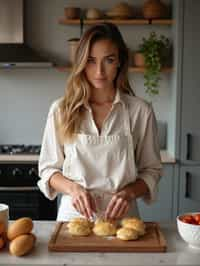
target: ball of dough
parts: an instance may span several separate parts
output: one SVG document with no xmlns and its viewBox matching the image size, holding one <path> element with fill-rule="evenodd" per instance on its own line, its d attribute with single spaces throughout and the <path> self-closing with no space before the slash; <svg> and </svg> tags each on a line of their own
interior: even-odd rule
<svg viewBox="0 0 200 266">
<path fill-rule="evenodd" d="M 73 223 L 69 223 L 68 226 L 68 232 L 73 235 L 80 236 L 86 236 L 90 235 L 92 231 L 91 227 L 87 226 L 84 224 L 77 222 L 71 222 Z"/>
<path fill-rule="evenodd" d="M 99 223 L 106 222 L 108 222 L 112 224 L 116 227 L 118 226 L 118 220 L 112 219 L 107 220 L 104 218 L 97 218 L 94 223 L 95 223 L 95 225 Z"/>
<path fill-rule="evenodd" d="M 143 221 L 142 220 L 135 217 L 131 217 L 127 218 L 124 218 L 121 223 L 123 227 L 128 228 L 130 228 L 136 230 L 140 236 L 144 235 L 145 233 L 145 225 Z"/>
<path fill-rule="evenodd" d="M 137 231 L 133 229 L 129 228 L 121 227 L 123 228 L 118 229 L 117 232 L 117 238 L 121 239 L 122 240 L 134 240 L 138 239 L 139 235 Z"/>
<path fill-rule="evenodd" d="M 96 235 L 101 236 L 112 236 L 116 234 L 116 228 L 114 224 L 107 221 L 100 221 L 97 223 L 95 223 L 95 225 L 93 229 L 93 231 Z"/>
<path fill-rule="evenodd" d="M 72 224 L 77 223 L 85 226 L 91 228 L 93 228 L 93 222 L 84 218 L 80 217 L 77 217 L 73 219 L 68 223 L 67 227 L 68 225 L 68 229 L 71 225 Z"/>
</svg>

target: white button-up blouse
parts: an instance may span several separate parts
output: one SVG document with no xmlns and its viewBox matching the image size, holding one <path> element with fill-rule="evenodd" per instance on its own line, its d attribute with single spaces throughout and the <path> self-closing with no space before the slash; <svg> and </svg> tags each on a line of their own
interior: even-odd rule
<svg viewBox="0 0 200 266">
<path fill-rule="evenodd" d="M 119 90 L 117 90 L 113 104 L 109 115 L 103 124 L 101 131 L 101 136 L 116 135 L 123 134 L 124 129 L 123 122 L 124 118 L 122 108 L 125 103 L 128 108 L 130 119 L 131 134 L 133 139 L 134 147 L 135 162 L 132 162 L 136 165 L 137 171 L 137 178 L 142 178 L 149 188 L 149 193 L 142 198 L 148 203 L 149 203 L 156 199 L 157 190 L 157 186 L 161 173 L 162 168 L 161 163 L 156 120 L 152 107 L 150 105 L 140 98 L 123 93 Z M 49 186 L 49 179 L 55 172 L 59 172 L 63 174 L 63 166 L 67 157 L 65 153 L 65 145 L 69 145 L 67 143 L 63 145 L 59 142 L 58 133 L 56 129 L 56 112 L 59 107 L 59 99 L 51 105 L 48 115 L 46 125 L 44 132 L 40 156 L 39 159 L 39 175 L 41 179 L 39 180 L 38 185 L 40 189 L 46 197 L 52 200 L 57 196 L 57 192 Z M 93 119 L 91 107 L 86 105 L 86 113 L 81 125 L 80 132 L 89 135 L 99 135 L 99 132 Z"/>
</svg>

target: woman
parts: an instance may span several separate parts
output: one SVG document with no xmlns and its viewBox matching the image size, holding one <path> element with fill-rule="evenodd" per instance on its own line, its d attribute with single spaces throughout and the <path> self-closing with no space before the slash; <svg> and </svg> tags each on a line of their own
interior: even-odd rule
<svg viewBox="0 0 200 266">
<path fill-rule="evenodd" d="M 54 199 L 58 192 L 62 194 L 57 220 L 69 220 L 74 217 L 83 216 L 87 218 L 102 215 L 107 219 L 118 219 L 128 215 L 137 215 L 136 198 L 143 197 L 146 202 L 154 201 L 161 170 L 161 166 L 157 133 L 156 120 L 151 106 L 135 96 L 132 91 L 128 81 L 128 50 L 117 27 L 110 23 L 103 23 L 89 28 L 82 36 L 77 51 L 73 68 L 64 97 L 53 103 L 50 109 L 44 134 L 39 163 L 39 174 L 41 179 L 37 184 L 48 199 Z"/>
</svg>

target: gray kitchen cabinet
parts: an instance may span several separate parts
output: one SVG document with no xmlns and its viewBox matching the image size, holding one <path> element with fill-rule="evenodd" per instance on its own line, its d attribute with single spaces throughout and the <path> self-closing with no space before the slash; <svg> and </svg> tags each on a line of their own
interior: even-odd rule
<svg viewBox="0 0 200 266">
<path fill-rule="evenodd" d="M 200 164 L 200 121 L 199 123 L 200 105 L 199 101 L 200 99 L 200 76 L 199 72 L 200 66 L 200 31 L 199 26 L 200 22 L 200 18 L 199 14 L 200 10 L 200 0 L 185 0 L 183 8 L 183 48 L 182 55 L 181 96 L 181 128 L 180 132 L 181 136 L 180 155 L 181 163 L 185 163 Z"/>
<path fill-rule="evenodd" d="M 180 75 L 179 79 L 180 89 L 180 114 L 177 118 L 178 124 L 178 133 L 177 141 L 179 165 L 179 190 L 178 213 L 194 211 L 200 211 L 200 190 L 199 192 L 200 184 L 200 121 L 199 123 L 200 106 L 199 102 L 200 98 L 200 77 L 199 73 L 200 65 L 200 32 L 199 28 L 200 20 L 199 14 L 200 10 L 200 1 L 196 0 L 185 0 L 181 2 L 183 4 L 182 9 L 182 14 L 179 24 L 180 22 L 182 33 L 179 33 L 180 37 L 180 47 L 179 65 Z"/>
<path fill-rule="evenodd" d="M 200 211 L 200 194 L 199 190 L 200 186 L 200 166 L 182 166 L 180 169 L 180 181 L 179 202 L 179 213 Z"/>
<path fill-rule="evenodd" d="M 165 164 L 164 167 L 163 171 L 163 175 L 159 183 L 159 190 L 157 200 L 153 203 L 149 205 L 148 205 L 141 199 L 138 200 L 139 211 L 140 213 L 141 218 L 145 220 L 146 221 L 171 221 L 173 218 L 173 203 L 174 181 L 174 165 L 172 164 Z"/>
</svg>

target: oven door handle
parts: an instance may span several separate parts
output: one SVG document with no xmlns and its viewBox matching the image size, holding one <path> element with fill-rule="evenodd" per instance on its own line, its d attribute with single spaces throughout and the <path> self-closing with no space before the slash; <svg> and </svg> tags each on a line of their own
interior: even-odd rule
<svg viewBox="0 0 200 266">
<path fill-rule="evenodd" d="M 21 192 L 26 191 L 39 191 L 39 188 L 36 186 L 22 186 L 18 187 L 6 186 L 1 186 L 0 189 L 0 191 L 23 191 Z"/>
</svg>

